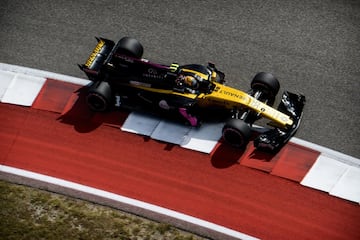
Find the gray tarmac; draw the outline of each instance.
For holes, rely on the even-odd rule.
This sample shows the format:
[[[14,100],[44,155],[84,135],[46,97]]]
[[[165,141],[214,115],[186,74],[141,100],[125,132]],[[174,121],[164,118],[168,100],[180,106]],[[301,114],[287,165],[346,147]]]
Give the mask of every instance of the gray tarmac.
[[[360,1],[343,0],[325,1],[312,0],[296,1],[273,0],[267,1],[254,0],[250,1],[188,1],[154,1],[89,1],[81,0],[75,1],[3,0],[0,7],[0,62],[35,68],[78,77],[86,77],[75,64],[84,62],[96,44],[94,36],[102,36],[116,41],[124,36],[131,36],[139,39],[145,49],[144,57],[153,61],[168,64],[174,62],[182,64],[215,62],[218,68],[225,72],[228,85],[247,90],[252,77],[259,71],[268,71],[276,75],[281,84],[281,89],[303,93],[308,98],[302,124],[296,137],[360,158],[359,116],[360,112]]]

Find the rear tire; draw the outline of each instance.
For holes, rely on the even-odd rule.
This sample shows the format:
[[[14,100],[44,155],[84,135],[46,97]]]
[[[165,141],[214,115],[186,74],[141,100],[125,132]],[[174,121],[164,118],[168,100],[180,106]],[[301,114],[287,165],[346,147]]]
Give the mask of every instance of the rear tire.
[[[112,95],[111,88],[108,82],[95,82],[93,86],[91,86],[91,87],[86,98],[86,100],[87,104],[92,111],[101,112],[106,111],[109,107],[111,101]]]
[[[248,143],[250,139],[251,135],[251,129],[249,125],[242,120],[238,119],[229,119],[223,128],[222,132],[223,138],[225,141],[234,147],[241,148],[245,147]]]
[[[120,39],[117,45],[118,45],[116,52],[120,54],[124,54],[135,58],[141,59],[141,58],[143,54],[143,47],[139,41],[133,38],[127,37],[123,37],[125,38]]]

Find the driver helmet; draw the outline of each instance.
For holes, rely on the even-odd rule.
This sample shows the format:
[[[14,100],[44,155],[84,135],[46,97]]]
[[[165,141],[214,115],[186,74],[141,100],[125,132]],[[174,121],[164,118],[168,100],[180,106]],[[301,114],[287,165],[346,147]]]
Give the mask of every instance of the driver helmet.
[[[184,84],[188,87],[192,89],[194,89],[198,87],[198,83],[196,79],[194,77],[190,76],[185,76],[184,79]]]

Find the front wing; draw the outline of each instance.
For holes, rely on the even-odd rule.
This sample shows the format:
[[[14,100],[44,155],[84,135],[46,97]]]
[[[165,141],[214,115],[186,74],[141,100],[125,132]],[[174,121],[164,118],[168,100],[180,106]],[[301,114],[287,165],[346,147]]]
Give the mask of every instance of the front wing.
[[[291,116],[292,120],[293,120],[293,124],[287,128],[280,128],[276,127],[265,132],[257,137],[254,142],[254,145],[257,149],[269,151],[277,151],[290,140],[290,139],[296,132],[299,127],[303,113],[303,109],[305,104],[305,96],[285,91],[282,96],[281,101],[278,108],[279,111]]]

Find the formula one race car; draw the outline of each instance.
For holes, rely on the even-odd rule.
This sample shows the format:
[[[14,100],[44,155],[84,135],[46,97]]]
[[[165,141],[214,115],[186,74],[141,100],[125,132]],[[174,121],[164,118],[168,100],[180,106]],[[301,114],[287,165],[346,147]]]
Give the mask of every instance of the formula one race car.
[[[104,38],[97,38],[98,43],[85,64],[79,65],[80,69],[84,71],[92,83],[89,88],[86,101],[92,111],[104,111],[117,107],[122,107],[133,110],[144,110],[181,120],[194,127],[199,126],[201,122],[213,119],[223,120],[227,119],[222,131],[223,139],[230,144],[240,148],[246,146],[252,134],[251,127],[253,123],[263,117],[269,119],[272,127],[258,136],[254,141],[255,147],[262,150],[276,151],[282,147],[295,133],[299,126],[305,101],[305,96],[288,92],[284,92],[281,98],[281,102],[277,109],[271,108],[280,87],[278,80],[272,74],[262,72],[255,75],[251,83],[251,89],[246,92],[224,85],[225,74],[220,71],[211,62],[206,66],[197,64],[179,65],[175,63],[168,65],[156,64],[142,58],[143,47],[136,39],[125,37],[116,43]]]

